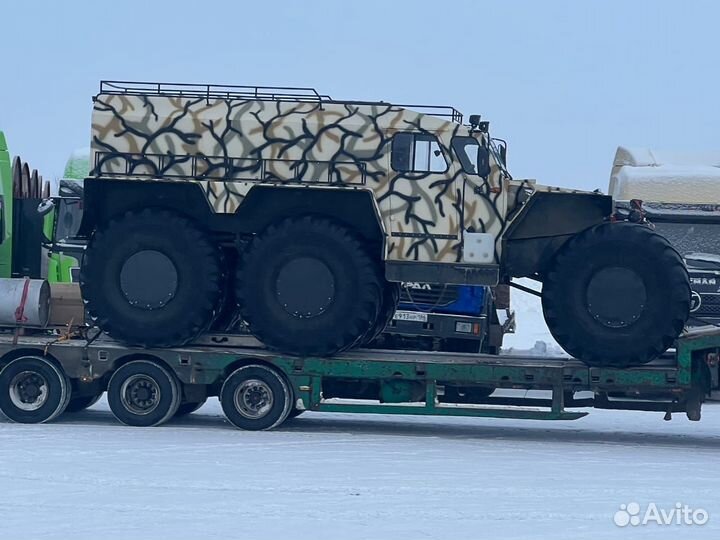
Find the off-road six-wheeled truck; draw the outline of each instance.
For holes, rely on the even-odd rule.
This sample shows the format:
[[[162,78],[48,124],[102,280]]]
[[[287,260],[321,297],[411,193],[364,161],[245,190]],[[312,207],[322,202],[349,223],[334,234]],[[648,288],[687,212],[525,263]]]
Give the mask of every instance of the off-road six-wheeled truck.
[[[506,144],[489,136],[488,124],[473,114],[467,126],[453,107],[408,106],[379,102],[334,100],[311,89],[117,82],[102,82],[92,110],[91,174],[85,181],[82,233],[89,239],[80,275],[83,296],[94,321],[111,336],[141,346],[170,346],[190,342],[206,329],[226,325],[235,312],[266,345],[293,354],[324,356],[374,339],[396,309],[398,281],[493,285],[526,275],[541,281],[543,309],[549,328],[566,351],[592,365],[626,365],[646,363],[666,350],[681,332],[688,315],[690,296],[687,272],[677,252],[636,215],[636,222],[614,220],[611,196],[545,187],[528,180],[513,180],[506,169]]]

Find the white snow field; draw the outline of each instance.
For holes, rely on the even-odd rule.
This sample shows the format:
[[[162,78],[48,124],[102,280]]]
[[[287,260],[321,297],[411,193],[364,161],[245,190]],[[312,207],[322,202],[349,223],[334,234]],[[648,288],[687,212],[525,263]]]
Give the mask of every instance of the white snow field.
[[[434,418],[308,413],[271,432],[245,432],[232,428],[223,418],[215,398],[195,414],[156,428],[127,428],[116,423],[103,400],[91,409],[45,425],[20,425],[0,421],[0,539],[50,538],[59,540],[152,538],[157,539],[372,539],[551,539],[720,538],[720,475],[717,468],[720,443],[720,404],[706,405],[703,421],[694,424],[677,414],[671,422],[663,422],[661,413],[592,411],[588,417],[572,422]],[[612,518],[622,505],[636,502],[643,509],[652,502],[669,512],[677,502],[708,512],[710,519],[705,525],[615,525]]]
[[[516,324],[517,328],[515,333],[505,335],[503,342],[503,351],[508,354],[528,354],[540,356],[568,356],[553,338],[545,322],[540,298],[529,293],[516,289],[511,289],[511,305],[516,314]],[[522,278],[513,281],[523,286],[539,291],[542,286],[529,278]]]

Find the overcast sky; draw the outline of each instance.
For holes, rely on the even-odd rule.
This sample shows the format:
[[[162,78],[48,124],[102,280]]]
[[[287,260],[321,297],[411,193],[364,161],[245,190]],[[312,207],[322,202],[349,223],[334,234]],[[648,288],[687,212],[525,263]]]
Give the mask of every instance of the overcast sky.
[[[706,1],[400,1],[380,0],[211,2],[191,1],[40,2],[26,0],[3,4],[0,127],[6,134],[12,153],[21,155],[48,178],[60,176],[66,159],[73,149],[89,145],[91,99],[102,79],[241,84],[312,86],[333,97],[453,105],[466,114],[478,113],[491,122],[491,134],[509,140],[508,166],[515,177],[536,178],[544,184],[606,189],[615,148],[618,144],[687,151],[717,149],[720,123],[717,26],[720,19],[720,2]]]

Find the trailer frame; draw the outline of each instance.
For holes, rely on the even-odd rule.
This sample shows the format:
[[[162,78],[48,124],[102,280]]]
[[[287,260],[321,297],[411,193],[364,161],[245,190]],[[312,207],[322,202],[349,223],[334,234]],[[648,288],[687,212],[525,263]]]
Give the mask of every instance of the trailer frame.
[[[619,369],[589,367],[576,359],[415,351],[355,350],[330,358],[305,358],[282,355],[265,348],[252,337],[232,335],[206,335],[190,346],[155,349],[146,349],[126,346],[91,330],[71,336],[54,331],[17,336],[17,331],[0,335],[0,374],[12,360],[23,357],[44,358],[58,367],[67,378],[73,399],[97,395],[107,389],[109,379],[118,368],[134,360],[143,360],[158,364],[173,374],[179,384],[183,403],[200,403],[209,396],[220,395],[224,383],[236,369],[247,365],[264,366],[278,373],[287,384],[292,401],[290,417],[305,411],[387,414],[511,418],[545,420],[575,420],[589,412],[566,409],[584,407],[660,411],[668,416],[675,412],[685,412],[691,420],[699,420],[701,404],[707,396],[718,391],[720,344],[720,328],[706,327],[687,331],[678,341],[675,351],[642,367]],[[508,396],[501,393],[489,394],[494,389],[544,390],[543,397]],[[592,392],[592,397],[577,397],[578,392]]]

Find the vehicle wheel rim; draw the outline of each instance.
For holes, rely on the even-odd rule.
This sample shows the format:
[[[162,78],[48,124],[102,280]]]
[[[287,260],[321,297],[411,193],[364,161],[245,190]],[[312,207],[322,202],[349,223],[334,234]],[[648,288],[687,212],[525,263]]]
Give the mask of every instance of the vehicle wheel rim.
[[[120,390],[122,405],[130,412],[137,415],[146,415],[152,413],[159,405],[162,395],[160,388],[156,381],[150,377],[145,375],[133,375],[126,380],[122,385]]]
[[[48,383],[45,377],[40,373],[33,371],[24,371],[14,376],[9,385],[11,402],[17,408],[24,411],[35,411],[41,408],[48,400]]]
[[[120,274],[120,287],[123,294],[131,305],[144,310],[152,310],[161,308],[173,299],[177,291],[178,285],[178,273],[173,261],[163,253],[155,250],[143,250],[133,254],[124,262]]]
[[[273,407],[274,402],[273,393],[271,389],[265,382],[258,379],[249,379],[239,385],[234,394],[234,404],[237,411],[246,418],[251,419],[258,419],[267,415]]]
[[[333,302],[335,295],[335,279],[331,270],[322,260],[312,257],[298,257],[287,262],[281,267],[276,280],[276,298],[286,312],[296,318],[312,318],[323,314]]]
[[[591,316],[602,325],[611,328],[623,328],[631,326],[640,318],[647,304],[647,291],[642,277],[634,270],[624,267],[607,267],[601,269],[593,274],[589,281],[587,291],[587,309]]]

